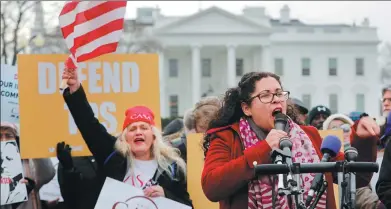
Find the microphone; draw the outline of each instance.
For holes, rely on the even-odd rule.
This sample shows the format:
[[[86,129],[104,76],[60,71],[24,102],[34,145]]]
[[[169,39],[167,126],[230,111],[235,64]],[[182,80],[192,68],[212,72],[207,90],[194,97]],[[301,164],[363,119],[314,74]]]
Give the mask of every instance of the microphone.
[[[274,115],[275,119],[275,129],[278,130],[285,131],[287,123],[288,123],[288,117],[284,114],[280,112],[276,112]],[[284,137],[280,139],[280,144],[279,142],[280,149],[284,151],[288,156],[289,154],[289,158],[291,157],[291,153],[292,143],[289,139],[288,137]],[[291,160],[288,160],[287,164],[289,165],[293,164],[291,162]]]
[[[321,151],[323,154],[323,156],[320,162],[323,163],[328,162],[331,158],[336,156],[339,151],[341,147],[341,140],[336,136],[332,135],[328,135],[323,139],[321,147]],[[306,206],[309,206],[314,196],[316,190],[317,192],[321,186],[323,182],[323,173],[317,173],[314,179],[313,179],[311,187],[306,200]]]
[[[287,136],[280,139],[280,141],[279,146],[281,151],[275,150],[276,156],[275,160],[276,164],[283,164],[283,158],[285,158],[285,162],[288,166],[292,166],[291,153],[292,143]],[[277,111],[272,114],[275,118],[274,128],[277,130],[285,131],[287,123],[288,123],[288,117],[284,114],[279,111]],[[284,174],[278,174],[278,191],[279,195],[284,195],[285,181],[289,182],[293,179],[290,173],[288,175]]]
[[[356,177],[354,172],[350,172],[349,174],[349,178],[350,182],[349,181],[350,192],[350,196],[352,207],[353,208],[355,208],[356,194]],[[358,152],[356,148],[353,147],[349,147],[349,148],[345,150],[345,159],[349,162],[354,162],[356,161],[358,156]]]

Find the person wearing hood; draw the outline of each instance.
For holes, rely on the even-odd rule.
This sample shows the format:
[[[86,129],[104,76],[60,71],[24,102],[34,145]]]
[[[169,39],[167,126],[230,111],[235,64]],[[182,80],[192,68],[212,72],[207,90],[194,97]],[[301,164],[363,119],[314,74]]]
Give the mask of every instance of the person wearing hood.
[[[354,124],[353,120],[351,119],[347,116],[343,114],[334,114],[327,117],[327,118],[323,123],[323,130],[342,130],[343,132],[343,145],[345,150],[350,147],[350,142],[351,128]]]
[[[55,174],[55,170],[50,159],[22,159],[23,172],[25,176],[21,181],[21,182],[26,184],[27,191],[28,195],[28,200],[24,202],[5,205],[0,206],[0,209],[41,209],[42,207],[39,195],[39,191],[42,186],[50,182],[54,178]],[[18,149],[20,148],[19,129],[17,125],[12,123],[2,121],[0,127],[1,137],[1,141],[15,140],[17,145]]]
[[[218,110],[222,105],[221,101],[218,97],[214,96],[208,96],[203,98],[198,102],[196,104],[194,108],[189,110],[185,112],[184,116],[184,120],[178,119],[173,121],[165,127],[164,136],[170,143],[174,147],[179,149],[181,153],[181,157],[187,162],[187,139],[186,135],[190,133],[204,133],[210,121],[215,118]],[[183,124],[178,124],[180,120]]]
[[[343,145],[345,150],[352,146],[359,150],[365,150],[375,146],[376,141],[367,141],[368,143],[361,142],[360,144],[352,142],[354,143],[351,146],[351,140],[350,136],[352,131],[351,128],[355,123],[351,118],[343,114],[331,114],[323,123],[323,130],[343,130]],[[356,184],[358,187],[356,193],[356,208],[368,209],[377,208],[384,208],[377,195],[372,191],[372,186],[371,188],[370,183],[373,173],[356,173]],[[366,152],[360,152],[357,159],[358,162],[376,162],[376,151],[371,149]]]
[[[331,113],[330,109],[325,106],[321,105],[315,106],[317,107],[312,108],[308,115],[308,119],[307,117],[308,123],[306,123],[312,126],[313,126],[319,130],[322,130],[324,121],[331,115]]]
[[[98,171],[102,176],[107,177],[126,183],[143,190],[145,196],[150,197],[165,197],[174,201],[193,207],[186,186],[186,163],[180,156],[178,150],[163,142],[162,134],[155,125],[155,120],[154,113],[147,106],[135,106],[126,110],[122,130],[118,137],[112,136],[95,116],[79,79],[76,70],[65,69],[63,73],[62,78],[67,80],[68,87],[64,90],[63,95],[64,99],[77,126],[83,138],[96,161],[98,166]]]

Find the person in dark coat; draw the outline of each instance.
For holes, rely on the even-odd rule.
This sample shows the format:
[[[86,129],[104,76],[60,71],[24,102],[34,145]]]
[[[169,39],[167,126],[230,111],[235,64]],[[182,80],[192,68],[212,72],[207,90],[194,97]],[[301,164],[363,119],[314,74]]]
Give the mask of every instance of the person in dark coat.
[[[186,163],[187,161],[187,141],[183,120],[179,118],[177,118],[169,123],[163,130],[163,135],[164,141],[168,142],[172,147],[177,148],[180,152],[181,157]]]
[[[58,180],[62,197],[67,208],[78,209],[93,209],[96,203],[99,196],[100,191],[103,185],[104,179],[103,177],[98,178],[97,171],[98,168],[95,160],[93,156],[83,157],[71,157],[71,147],[63,142],[57,143],[57,157],[59,161],[58,170]]]
[[[385,147],[382,164],[381,165],[378,181],[376,185],[376,191],[379,198],[387,208],[391,208],[391,150],[391,143],[388,142],[391,140],[391,85],[390,85],[383,88],[382,95],[383,109],[384,115],[387,115],[386,122],[381,128],[382,136],[380,141],[382,146]]]
[[[82,85],[78,79],[76,70],[65,69],[63,75],[63,79],[68,79],[67,83],[68,87],[63,91],[63,97],[78,128],[89,149],[93,155],[98,165],[98,173],[104,176],[126,183],[143,190],[146,197],[157,197],[161,196],[186,205],[193,207],[192,202],[187,191],[186,180],[186,164],[174,148],[163,142],[161,132],[156,128],[154,114],[148,107],[142,106],[136,106],[128,109],[125,113],[125,118],[122,129],[122,133],[118,137],[112,136],[94,115],[94,113],[88,101]]]

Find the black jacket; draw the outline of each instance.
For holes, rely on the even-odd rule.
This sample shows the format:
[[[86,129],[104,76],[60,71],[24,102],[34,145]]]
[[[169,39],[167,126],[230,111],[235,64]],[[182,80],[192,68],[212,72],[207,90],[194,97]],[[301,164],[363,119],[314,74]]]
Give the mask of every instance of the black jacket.
[[[58,181],[60,186],[61,194],[64,200],[65,205],[69,208],[78,209],[94,209],[96,203],[99,196],[100,191],[103,185],[104,176],[98,176],[97,168],[98,169],[95,159],[92,157],[73,157],[73,163],[74,167],[70,170],[65,170],[59,162],[58,171]]]
[[[387,208],[391,208],[391,156],[391,143],[387,143],[384,153],[382,162],[380,170],[379,177],[378,181],[376,185],[376,191],[379,198],[386,207]]]
[[[65,89],[63,96],[76,125],[78,128],[89,149],[95,158],[98,166],[98,171],[101,175],[121,181],[123,181],[127,171],[127,166],[128,164],[127,159],[115,150],[114,146],[116,139],[115,137],[108,133],[106,129],[95,117],[92,109],[88,102],[87,98],[82,86],[74,93],[70,94],[69,88]],[[180,172],[176,172],[174,176],[164,171],[158,178],[157,182],[164,190],[166,198],[191,206],[192,206],[192,202],[187,191],[187,187],[184,175]]]

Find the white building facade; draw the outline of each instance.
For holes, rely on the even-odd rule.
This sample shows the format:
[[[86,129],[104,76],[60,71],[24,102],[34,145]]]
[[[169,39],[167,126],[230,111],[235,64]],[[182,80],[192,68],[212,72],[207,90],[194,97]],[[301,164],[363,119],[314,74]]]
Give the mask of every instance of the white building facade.
[[[208,95],[222,95],[230,87],[236,86],[242,75],[252,71],[266,71],[273,72],[281,76],[284,89],[289,90],[292,97],[300,99],[310,108],[320,104],[326,105],[334,112],[347,114],[352,111],[364,111],[373,116],[378,116],[380,112],[380,72],[377,66],[377,46],[379,42],[376,29],[369,26],[368,20],[364,20],[360,26],[352,25],[322,25],[306,24],[296,19],[290,18],[290,9],[286,6],[281,9],[279,18],[275,19],[271,18],[265,14],[265,9],[260,7],[246,7],[241,15],[236,15],[216,7],[200,11],[193,15],[181,17],[162,16],[159,9],[153,8],[139,8],[136,22],[152,24],[150,33],[160,41],[162,48],[159,53],[160,57],[159,64],[161,95],[161,117],[180,116],[204,96]]]

